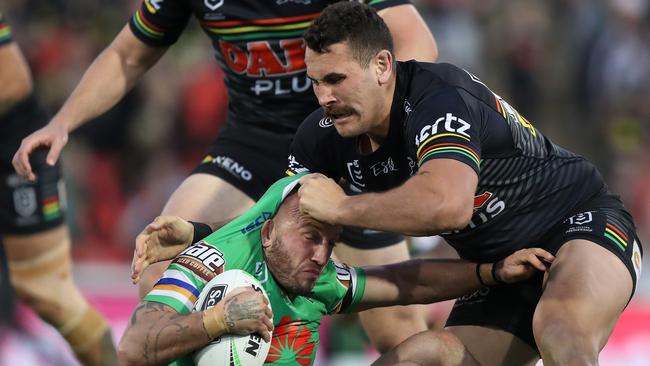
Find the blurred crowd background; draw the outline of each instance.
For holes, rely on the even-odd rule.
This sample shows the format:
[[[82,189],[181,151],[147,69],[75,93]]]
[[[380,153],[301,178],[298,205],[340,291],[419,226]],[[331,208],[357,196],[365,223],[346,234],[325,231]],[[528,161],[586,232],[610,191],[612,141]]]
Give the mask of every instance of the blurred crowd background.
[[[450,62],[470,70],[515,107],[552,140],[593,160],[636,218],[641,239],[649,250],[650,230],[650,0],[420,0],[415,2],[439,43],[439,62]],[[128,280],[134,237],[159,213],[170,194],[199,161],[223,124],[228,100],[209,40],[193,20],[182,37],[124,100],[109,113],[73,133],[64,153],[64,169],[67,187],[67,213],[72,232],[77,274],[83,289],[95,296],[90,300],[116,317],[116,324],[127,317],[136,301],[136,289]],[[60,107],[90,63],[127,22],[139,3],[135,0],[1,0],[0,5],[32,69],[38,95],[53,113]],[[621,364],[650,365],[647,347],[645,360],[631,355],[650,343],[650,276],[644,275],[628,311],[636,314],[632,322],[647,330],[611,358]],[[344,360],[330,361],[338,354],[357,353],[366,349],[362,333],[350,319],[334,319],[324,346],[321,364],[343,364]],[[0,339],[0,365],[8,353],[27,352],[33,348],[20,342],[9,343],[6,333]],[[22,336],[40,339],[31,345],[49,354],[48,363],[66,365],[70,358],[50,356],[56,352],[38,342],[45,340],[32,333]],[[432,310],[432,322],[440,322],[445,310]],[[25,326],[56,337],[33,322]],[[434,244],[424,246],[420,240],[413,251],[429,250]],[[21,308],[18,314],[28,320],[34,317]],[[117,324],[116,338],[122,333]],[[623,335],[637,332],[629,329]]]

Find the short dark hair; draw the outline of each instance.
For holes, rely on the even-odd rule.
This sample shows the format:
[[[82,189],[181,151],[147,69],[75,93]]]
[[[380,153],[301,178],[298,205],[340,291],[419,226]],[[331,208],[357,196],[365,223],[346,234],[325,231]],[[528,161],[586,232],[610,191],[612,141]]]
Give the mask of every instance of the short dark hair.
[[[304,36],[305,42],[310,49],[319,53],[327,53],[331,45],[342,42],[347,41],[356,60],[363,66],[367,66],[373,57],[380,51],[385,49],[393,54],[393,42],[389,29],[383,20],[372,7],[355,1],[344,1],[327,6],[320,15],[307,30]]]

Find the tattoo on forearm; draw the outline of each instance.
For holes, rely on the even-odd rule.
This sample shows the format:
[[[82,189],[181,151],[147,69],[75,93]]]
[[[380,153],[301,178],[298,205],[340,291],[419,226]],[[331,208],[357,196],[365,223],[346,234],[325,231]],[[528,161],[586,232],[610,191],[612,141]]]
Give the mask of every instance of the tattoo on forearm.
[[[138,326],[138,333],[143,342],[141,350],[141,358],[146,365],[156,365],[166,362],[172,355],[172,349],[179,349],[176,340],[181,339],[194,339],[198,344],[203,341],[209,341],[209,336],[205,331],[205,339],[197,337],[197,333],[192,324],[194,323],[187,321],[187,316],[170,311],[167,305],[159,303],[145,301],[137,306],[130,320],[131,326],[135,324]],[[135,323],[140,322],[139,326]]]
[[[257,319],[264,311],[258,307],[258,302],[255,300],[248,300],[241,302],[236,298],[229,298],[224,305],[225,313],[225,320],[228,327],[233,329],[236,321]]]

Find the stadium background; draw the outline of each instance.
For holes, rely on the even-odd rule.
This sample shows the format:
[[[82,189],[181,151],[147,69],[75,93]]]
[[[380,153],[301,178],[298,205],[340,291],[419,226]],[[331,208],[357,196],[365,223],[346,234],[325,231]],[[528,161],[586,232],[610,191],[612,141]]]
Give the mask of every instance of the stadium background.
[[[451,62],[474,72],[553,140],[593,160],[635,216],[643,243],[650,243],[650,59],[650,0],[526,0],[508,1],[486,0],[420,0],[415,3],[437,39],[441,61]],[[129,267],[135,235],[161,211],[167,197],[197,163],[218,131],[227,107],[227,98],[208,38],[204,36],[194,20],[179,41],[122,102],[105,116],[73,133],[64,154],[68,196],[68,218],[74,240],[75,276],[84,292],[112,322],[115,338],[120,337],[136,301],[136,287],[129,283]],[[136,0],[3,0],[0,4],[33,71],[39,96],[53,112],[60,107],[94,57],[109,43],[137,7]],[[24,307],[18,307],[19,329],[0,325],[0,365],[75,365],[58,336]],[[600,360],[603,365],[650,365],[650,278],[647,274],[640,280],[637,295],[625,312]],[[328,319],[318,365],[361,365],[373,356],[353,318]],[[433,322],[439,321],[445,306],[429,309]],[[413,246],[414,251],[426,251],[430,243]]]

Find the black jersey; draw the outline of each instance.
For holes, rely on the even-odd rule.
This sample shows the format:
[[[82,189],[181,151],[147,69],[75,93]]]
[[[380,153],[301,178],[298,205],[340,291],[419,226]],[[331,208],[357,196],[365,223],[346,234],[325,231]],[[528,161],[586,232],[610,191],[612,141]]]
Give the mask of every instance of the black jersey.
[[[223,69],[229,96],[228,123],[244,124],[279,133],[293,134],[302,120],[318,106],[311,87],[311,81],[307,78],[304,57],[305,45],[301,35],[326,6],[337,1],[313,0],[145,0],[130,21],[130,28],[139,39],[152,46],[167,46],[176,41],[192,15],[196,17],[206,34],[211,38],[217,60]],[[379,10],[391,6],[409,3],[409,0],[375,0],[368,3]]]
[[[532,245],[566,214],[589,198],[606,192],[605,184],[594,166],[583,158],[555,145],[505,101],[469,72],[449,64],[433,64],[410,61],[397,63],[397,78],[387,139],[379,149],[368,155],[359,154],[357,138],[341,138],[329,118],[324,118],[321,110],[312,113],[299,128],[292,145],[288,174],[304,171],[320,172],[336,179],[345,179],[360,191],[382,191],[398,186],[415,173],[424,162],[438,158],[454,159],[469,165],[479,176],[474,203],[474,213],[468,226],[461,230],[441,234],[464,258],[483,261],[502,257],[515,250]]]

